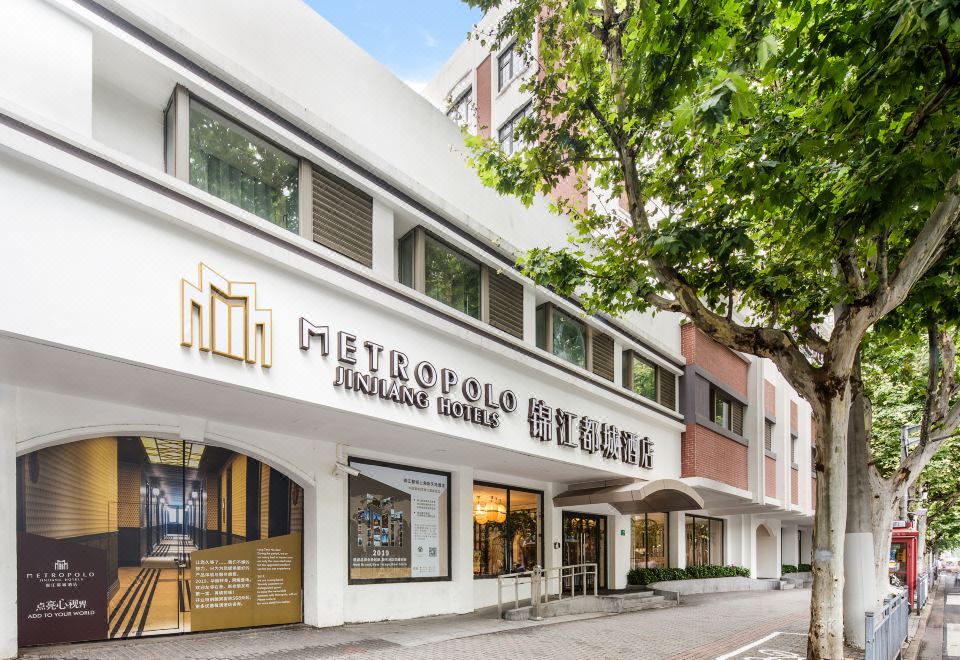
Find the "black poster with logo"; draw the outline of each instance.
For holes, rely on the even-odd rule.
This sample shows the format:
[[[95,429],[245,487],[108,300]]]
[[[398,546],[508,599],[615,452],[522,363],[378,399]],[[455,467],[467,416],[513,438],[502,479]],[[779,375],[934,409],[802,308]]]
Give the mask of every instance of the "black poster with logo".
[[[24,533],[18,533],[18,613],[19,643],[23,646],[64,642],[103,639],[107,638],[107,578],[105,569],[107,562],[105,551],[76,543]]]

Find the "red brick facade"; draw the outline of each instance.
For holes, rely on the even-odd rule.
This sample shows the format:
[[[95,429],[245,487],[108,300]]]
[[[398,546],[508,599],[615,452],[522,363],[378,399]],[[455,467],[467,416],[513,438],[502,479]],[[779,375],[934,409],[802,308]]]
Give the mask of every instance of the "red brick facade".
[[[748,489],[747,464],[747,446],[696,424],[689,424],[681,439],[682,446],[681,457],[681,477],[702,477],[719,481],[744,490]]]
[[[791,468],[791,504],[799,504],[799,470],[796,468]]]
[[[747,380],[748,366],[745,361],[728,348],[722,346],[697,329],[692,323],[682,325],[681,344],[681,350],[688,365],[696,364],[732,388],[734,392],[745,398],[747,397]]]
[[[790,401],[790,425],[791,433],[798,436],[798,404],[794,401]]]
[[[491,133],[492,110],[491,71],[491,58],[489,54],[479,65],[476,72],[477,78],[476,102],[477,108],[477,125],[479,134],[484,137],[490,137]]]
[[[764,492],[765,496],[776,498],[777,497],[776,488],[776,474],[777,460],[765,455],[764,460]]]
[[[766,380],[764,380],[764,407],[766,414],[774,418],[776,414],[776,388],[773,384]]]

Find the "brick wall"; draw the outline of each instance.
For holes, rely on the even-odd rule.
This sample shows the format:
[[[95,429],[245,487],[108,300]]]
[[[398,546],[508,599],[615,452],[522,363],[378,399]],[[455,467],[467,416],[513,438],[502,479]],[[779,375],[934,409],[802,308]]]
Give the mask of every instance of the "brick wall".
[[[689,424],[681,439],[682,477],[702,477],[719,481],[744,490],[748,489],[747,466],[747,447],[718,433],[695,424]]]
[[[790,401],[790,425],[791,433],[798,436],[798,404],[794,401]]]
[[[791,504],[799,504],[799,470],[796,468],[791,468]]]
[[[697,329],[693,324],[687,323],[682,326],[681,349],[687,364],[696,364],[730,386],[737,393],[746,399],[747,393],[747,378],[748,366],[746,362],[732,351],[722,346]]]
[[[764,408],[766,413],[774,418],[776,414],[776,388],[773,384],[766,380],[764,380]]]
[[[577,185],[579,181],[586,182],[588,178],[586,173],[581,173],[573,172],[560,180],[549,195],[556,200],[564,200],[568,202],[575,208],[579,210],[584,210],[587,206],[587,189],[585,185],[582,185],[582,190],[578,190]]]
[[[491,87],[491,58],[489,54],[479,65],[476,72],[477,78],[476,102],[477,110],[477,125],[479,134],[484,137],[490,137],[491,133],[492,98]]]
[[[777,496],[776,489],[776,472],[777,460],[765,455],[764,462],[764,495],[775,498]]]

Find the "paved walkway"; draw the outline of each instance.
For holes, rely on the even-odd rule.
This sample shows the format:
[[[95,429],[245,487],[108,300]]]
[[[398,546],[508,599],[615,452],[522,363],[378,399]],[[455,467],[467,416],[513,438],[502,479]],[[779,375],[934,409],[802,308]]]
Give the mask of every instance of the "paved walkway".
[[[388,658],[392,660],[452,660],[499,657],[517,659],[577,659],[712,660],[773,633],[803,633],[807,626],[810,590],[788,590],[687,596],[679,607],[613,615],[594,615],[566,617],[539,622],[511,623],[476,614],[435,617],[406,621],[348,625],[335,628],[319,629],[297,626],[27,649],[21,655],[31,658],[67,658],[90,660],[111,660],[115,658],[209,660],[228,658],[266,660],[349,657],[360,660]]]

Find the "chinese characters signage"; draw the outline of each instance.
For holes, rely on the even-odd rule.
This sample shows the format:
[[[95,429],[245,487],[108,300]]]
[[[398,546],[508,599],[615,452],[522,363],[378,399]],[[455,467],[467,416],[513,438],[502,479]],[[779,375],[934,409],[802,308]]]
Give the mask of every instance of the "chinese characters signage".
[[[301,618],[301,533],[296,533],[192,552],[191,559],[193,602],[191,616],[191,631],[212,630],[299,622]]]
[[[543,400],[531,397],[528,406],[528,420],[530,436],[542,442],[551,442],[555,439],[558,445],[571,448],[577,448],[590,454],[599,453],[605,458],[644,468],[652,468],[653,444],[649,437],[641,437],[636,433],[621,429],[613,424],[602,422],[590,417],[546,405]]]
[[[383,581],[449,578],[449,474],[352,458],[350,464],[361,473],[349,478],[348,523],[349,538],[349,581]]]
[[[107,584],[106,580],[107,556],[105,551],[77,543],[48,538],[20,532],[17,536],[18,552],[18,632],[20,646],[107,638]]]

